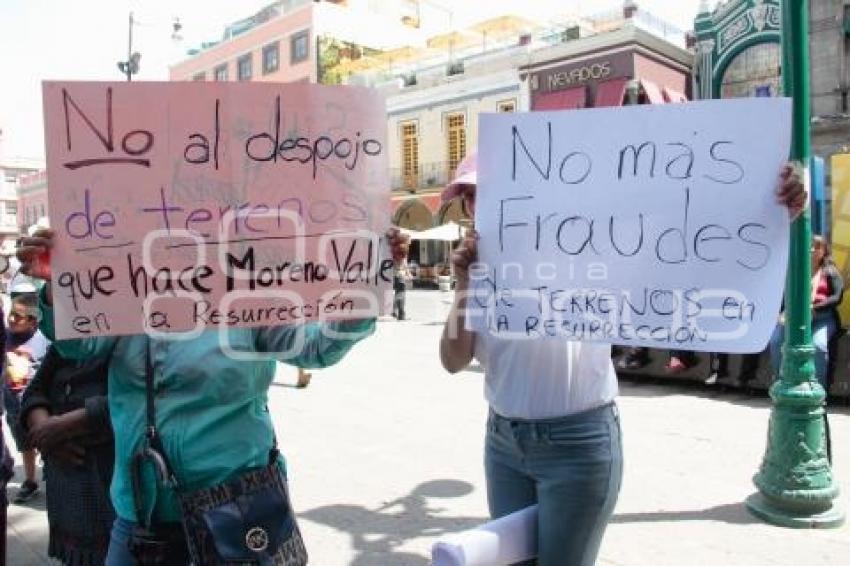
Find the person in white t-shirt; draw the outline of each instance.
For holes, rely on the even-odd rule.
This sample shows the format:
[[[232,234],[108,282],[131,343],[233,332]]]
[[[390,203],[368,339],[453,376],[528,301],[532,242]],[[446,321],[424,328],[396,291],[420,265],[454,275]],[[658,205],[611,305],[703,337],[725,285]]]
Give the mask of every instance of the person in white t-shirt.
[[[4,392],[3,399],[7,420],[17,447],[22,456],[24,466],[25,478],[14,500],[15,503],[24,503],[32,499],[40,490],[36,475],[36,451],[32,446],[19,420],[21,397],[44,357],[49,344],[47,338],[38,330],[39,312],[35,294],[21,294],[13,297],[9,314],[4,346],[3,382]]]
[[[549,339],[511,339],[465,330],[464,323],[470,266],[477,258],[477,233],[470,229],[451,257],[457,282],[455,299],[441,338],[440,354],[443,367],[453,374],[466,368],[474,357],[485,370],[485,397],[490,407],[485,439],[485,467],[489,509],[493,519],[538,504],[538,566],[585,566],[595,564],[602,537],[618,498],[623,467],[619,417],[615,401],[618,390],[609,344]],[[475,154],[466,157],[457,169],[456,177],[442,193],[444,202],[460,196],[466,213],[473,217],[477,184],[477,167]],[[783,171],[777,197],[796,216],[805,206],[805,192],[798,178],[787,166]]]

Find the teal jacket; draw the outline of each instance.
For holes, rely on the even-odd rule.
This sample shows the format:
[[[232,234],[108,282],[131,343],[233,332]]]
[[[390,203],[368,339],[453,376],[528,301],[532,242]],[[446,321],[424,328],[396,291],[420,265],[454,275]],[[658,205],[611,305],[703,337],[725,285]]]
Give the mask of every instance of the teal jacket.
[[[55,342],[56,348],[62,356],[74,359],[109,357],[109,406],[115,437],[116,460],[111,492],[114,506],[119,517],[135,522],[136,515],[130,479],[130,467],[133,455],[142,442],[145,429],[145,349],[150,348],[156,391],[156,420],[166,454],[178,480],[186,490],[213,486],[246,469],[265,465],[274,442],[274,431],[267,405],[267,393],[275,372],[277,359],[303,339],[303,347],[282,362],[305,368],[322,368],[335,364],[360,340],[374,332],[375,319],[324,324],[315,323],[273,328],[232,328],[224,330],[208,330],[189,340],[177,335],[164,339],[140,335],[78,339]],[[173,491],[157,482],[152,472],[145,476],[146,513],[157,521],[179,521],[179,512]],[[52,340],[54,333],[52,309],[42,301],[42,332]],[[343,336],[322,332],[327,327],[340,332]],[[225,353],[219,338],[228,342]]]

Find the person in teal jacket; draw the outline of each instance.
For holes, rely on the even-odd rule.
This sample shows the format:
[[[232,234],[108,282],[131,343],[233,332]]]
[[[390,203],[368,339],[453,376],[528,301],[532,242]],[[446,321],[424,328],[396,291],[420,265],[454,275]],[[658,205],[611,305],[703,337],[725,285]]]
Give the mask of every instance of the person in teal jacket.
[[[275,443],[274,429],[267,405],[267,393],[276,369],[275,353],[290,351],[296,340],[302,341],[303,347],[298,354],[281,361],[303,368],[325,368],[340,361],[356,343],[374,332],[375,318],[327,323],[339,333],[325,333],[320,323],[263,328],[231,328],[226,330],[230,348],[240,353],[270,355],[232,356],[222,350],[219,329],[206,330],[194,339],[158,338],[145,335],[89,338],[54,342],[61,356],[73,359],[109,358],[109,407],[115,435],[116,460],[111,495],[118,518],[113,529],[106,565],[135,564],[127,546],[130,534],[138,521],[131,482],[131,462],[145,435],[145,401],[146,349],[150,354],[156,393],[156,421],[167,458],[183,488],[187,491],[214,486],[245,470],[264,466]],[[154,522],[177,525],[181,517],[173,490],[161,484],[150,473],[143,488],[147,519]],[[24,241],[19,253],[25,273],[37,274],[38,260],[51,245],[53,233],[46,231]],[[55,337],[50,287],[48,283],[40,292],[41,329],[50,339]],[[395,230],[389,234],[394,259],[406,255],[407,239]],[[49,280],[49,268],[39,274]]]

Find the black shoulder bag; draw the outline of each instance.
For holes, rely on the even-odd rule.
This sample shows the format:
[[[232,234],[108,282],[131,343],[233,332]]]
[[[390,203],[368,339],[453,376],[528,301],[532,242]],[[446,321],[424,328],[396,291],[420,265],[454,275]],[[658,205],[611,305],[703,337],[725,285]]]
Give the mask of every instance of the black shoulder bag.
[[[130,548],[140,564],[176,564],[175,555],[187,553],[192,563],[199,566],[259,565],[264,566],[303,566],[307,564],[307,553],[290,502],[286,481],[280,469],[276,444],[271,448],[267,465],[240,473],[222,484],[193,491],[184,491],[169,463],[156,427],[154,400],[154,375],[150,354],[146,351],[146,434],[143,444],[135,455],[132,470],[132,481],[137,518],[139,525],[130,542]],[[179,501],[185,544],[176,543],[167,531],[149,523],[144,512],[142,485],[142,471],[146,463],[152,463],[160,480],[174,489]]]

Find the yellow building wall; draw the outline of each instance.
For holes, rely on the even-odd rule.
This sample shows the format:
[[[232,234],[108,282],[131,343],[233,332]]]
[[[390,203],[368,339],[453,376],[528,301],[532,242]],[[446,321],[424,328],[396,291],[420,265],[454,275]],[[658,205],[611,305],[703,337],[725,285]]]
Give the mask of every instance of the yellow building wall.
[[[850,154],[836,154],[831,157],[832,201],[832,251],[835,262],[844,279],[846,286],[850,280]],[[845,292],[843,301],[839,307],[839,310],[844,326],[850,325],[850,292]]]

